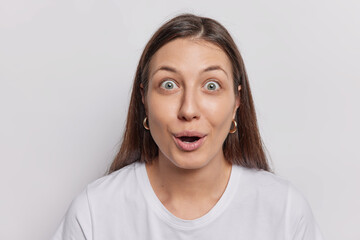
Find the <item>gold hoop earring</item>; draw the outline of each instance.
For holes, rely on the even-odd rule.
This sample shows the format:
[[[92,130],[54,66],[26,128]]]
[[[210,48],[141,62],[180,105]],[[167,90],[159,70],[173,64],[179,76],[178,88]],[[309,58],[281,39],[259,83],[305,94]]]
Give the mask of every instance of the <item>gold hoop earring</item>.
[[[143,125],[146,130],[149,130],[149,127],[147,123],[148,118],[146,116],[143,121]]]
[[[233,129],[232,127],[229,132],[231,133],[235,133],[237,130],[237,122],[234,120],[232,120],[232,124],[234,125]]]

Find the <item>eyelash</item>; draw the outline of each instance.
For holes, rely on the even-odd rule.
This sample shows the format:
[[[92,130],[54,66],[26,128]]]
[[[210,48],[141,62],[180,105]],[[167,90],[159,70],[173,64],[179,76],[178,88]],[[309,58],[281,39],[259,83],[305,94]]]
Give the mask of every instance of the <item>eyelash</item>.
[[[167,79],[165,80],[160,83],[160,88],[164,89],[165,90],[171,90],[178,88],[179,88],[178,85],[175,80],[169,79]],[[203,85],[204,88],[207,84],[211,83],[215,83],[217,87],[218,88],[214,90],[210,90],[208,91],[214,92],[220,90],[221,86],[221,84],[217,81],[213,79],[208,81]],[[173,84],[173,88],[171,89],[166,89],[165,85],[164,84],[168,82],[172,82]],[[206,90],[208,90],[207,88]]]
[[[208,90],[211,91],[216,91],[220,90],[221,86],[219,82],[215,80],[214,81],[213,79],[208,81],[204,84],[204,88],[207,84],[211,83],[215,83],[217,85],[217,89],[213,90]]]
[[[164,85],[166,82],[172,82],[174,87],[174,88],[178,88],[178,86],[176,82],[174,80],[170,79],[165,79],[167,80],[162,81],[160,85],[160,87],[166,90],[167,90]],[[170,90],[172,90],[171,88]]]

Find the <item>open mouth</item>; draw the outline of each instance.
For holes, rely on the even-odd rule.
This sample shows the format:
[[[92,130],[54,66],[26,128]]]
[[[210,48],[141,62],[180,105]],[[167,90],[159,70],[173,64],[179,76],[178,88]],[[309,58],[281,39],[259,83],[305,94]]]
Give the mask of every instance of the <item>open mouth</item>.
[[[194,136],[183,136],[178,138],[183,142],[188,143],[192,143],[197,141],[201,138],[200,137]]]
[[[204,141],[205,141],[206,136],[207,135],[196,132],[190,131],[184,131],[184,132],[177,134],[174,135],[174,139],[176,144],[179,149],[183,151],[187,151],[187,152],[196,150],[201,147]]]

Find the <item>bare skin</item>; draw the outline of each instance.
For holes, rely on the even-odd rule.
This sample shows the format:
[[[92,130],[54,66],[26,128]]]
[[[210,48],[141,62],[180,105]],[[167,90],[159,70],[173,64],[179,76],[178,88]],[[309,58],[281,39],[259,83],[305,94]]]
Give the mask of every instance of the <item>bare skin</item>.
[[[174,215],[182,219],[190,220],[198,218],[204,215],[211,210],[221,197],[227,185],[231,170],[231,165],[223,161],[214,161],[212,162],[201,170],[186,170],[180,169],[170,163],[165,159],[159,159],[152,164],[147,166],[147,171],[149,179],[155,193],[164,206]]]
[[[211,210],[225,191],[231,173],[231,165],[225,160],[222,149],[223,142],[229,133],[232,121],[240,104],[240,96],[234,94],[231,63],[224,51],[215,45],[204,40],[188,39],[177,39],[166,44],[156,52],[151,61],[150,68],[148,90],[146,94],[142,91],[143,100],[148,118],[151,135],[159,148],[159,156],[150,164],[146,165],[148,176],[154,192],[165,207],[174,215],[180,218],[189,220],[199,218]],[[196,145],[180,139],[184,134],[201,136]]]

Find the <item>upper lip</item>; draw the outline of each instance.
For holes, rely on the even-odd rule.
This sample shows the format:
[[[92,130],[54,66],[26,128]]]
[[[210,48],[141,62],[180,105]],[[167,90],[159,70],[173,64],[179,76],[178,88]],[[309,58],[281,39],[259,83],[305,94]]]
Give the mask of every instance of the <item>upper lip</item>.
[[[185,130],[187,131],[183,131],[175,134],[173,135],[177,138],[184,137],[197,137],[201,138],[206,136],[207,135],[196,131]]]

